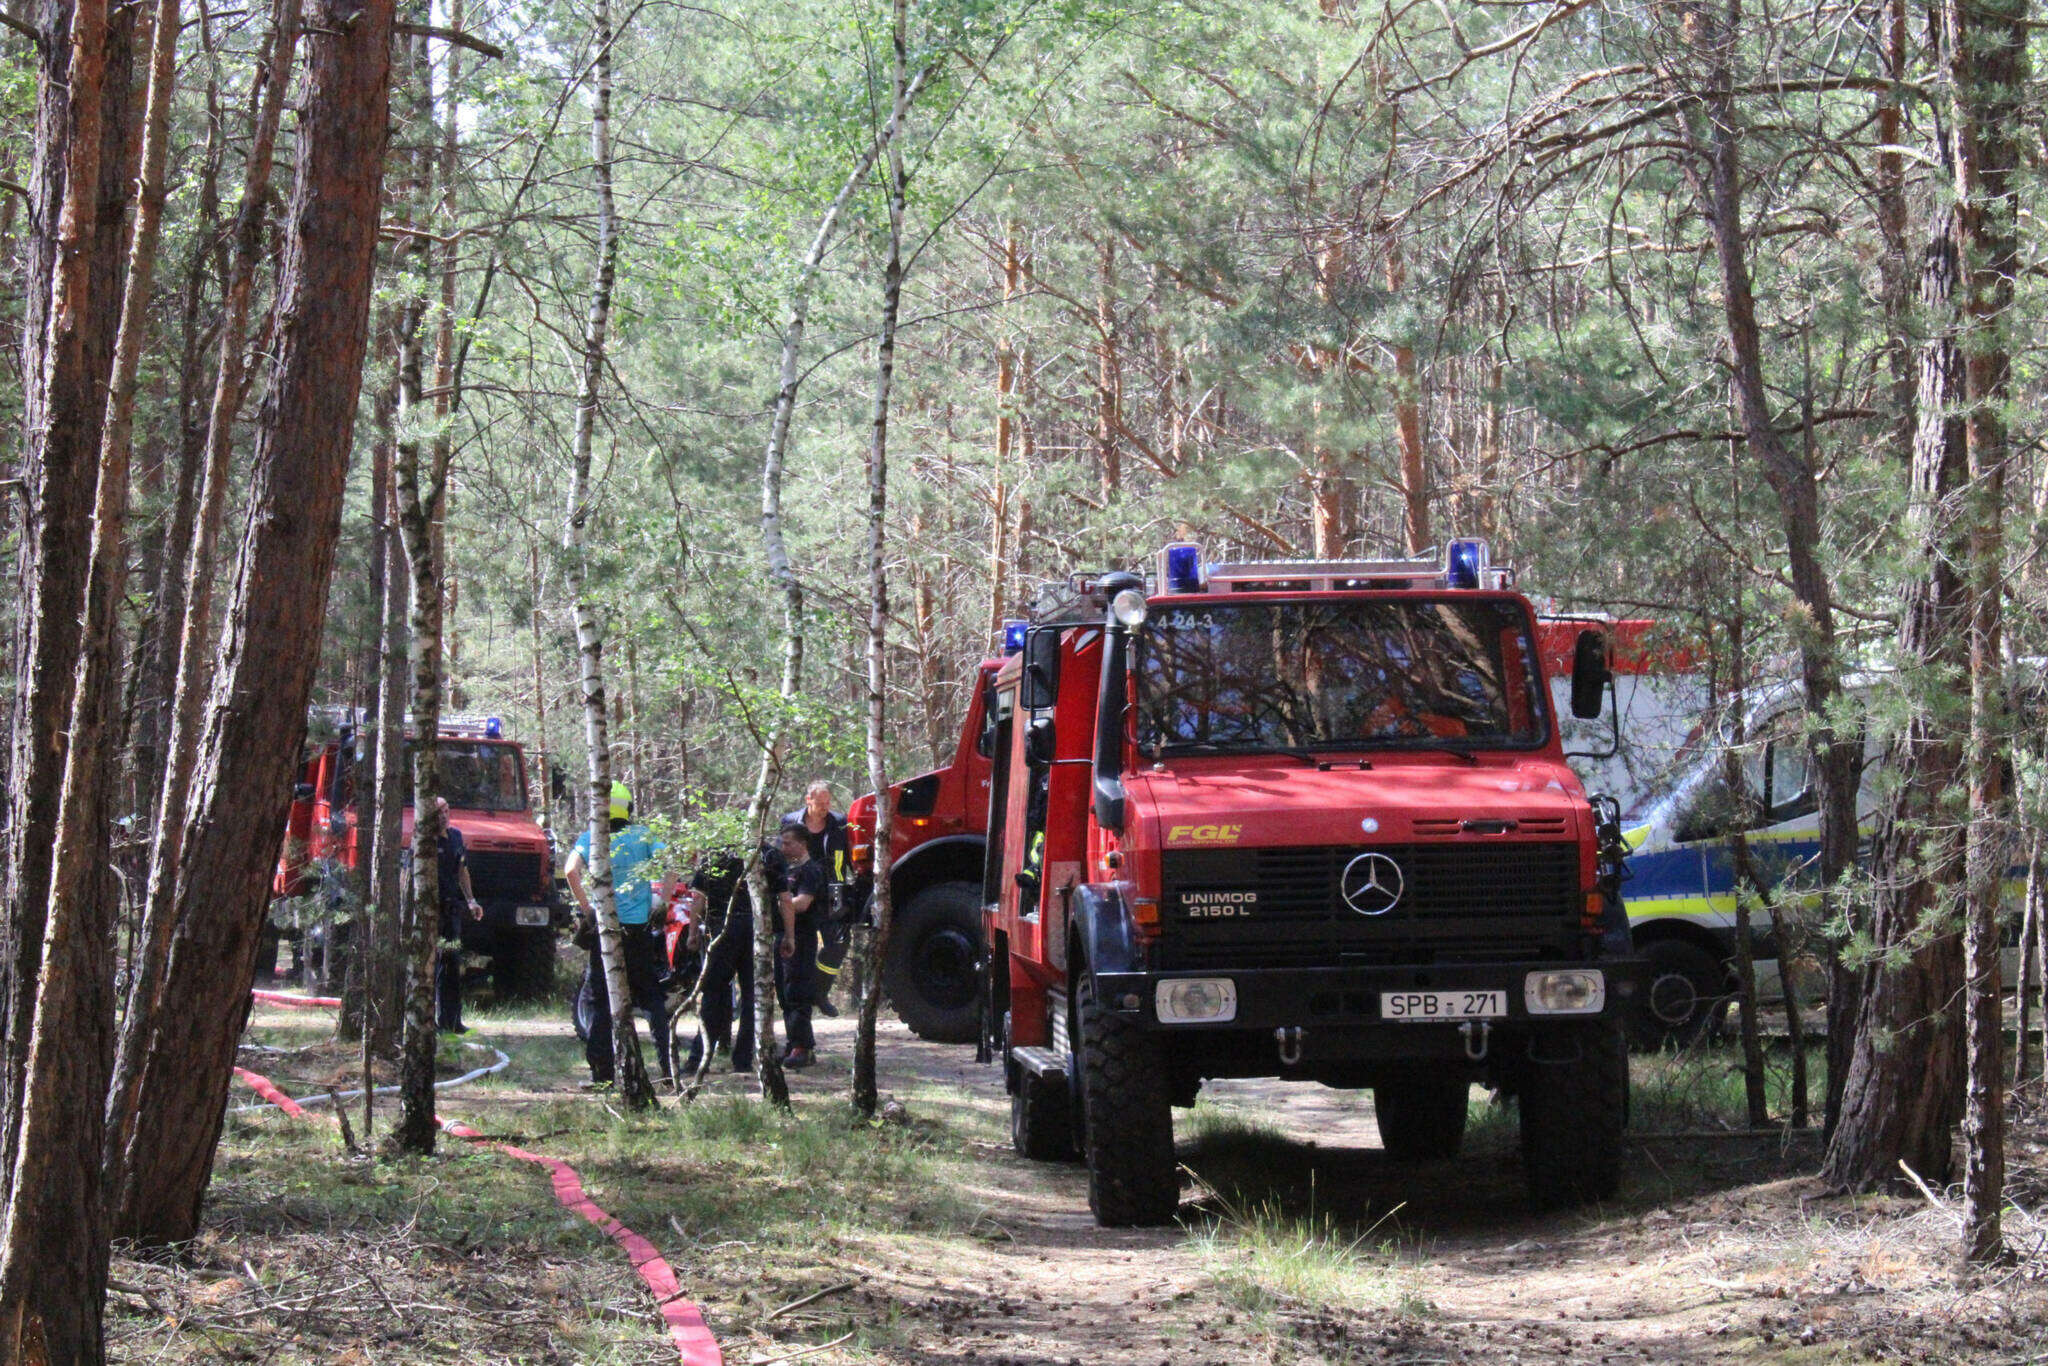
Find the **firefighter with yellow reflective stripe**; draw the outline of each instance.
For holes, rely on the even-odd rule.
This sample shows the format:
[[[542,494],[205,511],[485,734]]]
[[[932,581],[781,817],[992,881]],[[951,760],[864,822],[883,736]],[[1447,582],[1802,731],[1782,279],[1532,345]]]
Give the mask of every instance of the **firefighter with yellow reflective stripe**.
[[[817,977],[814,1007],[830,1019],[839,1013],[829,1000],[848,950],[850,926],[847,914],[849,881],[852,875],[850,838],[845,816],[833,809],[834,792],[828,782],[816,779],[807,786],[804,806],[783,816],[783,829],[800,831],[806,842],[810,858],[826,873],[830,900],[817,917],[821,939],[816,966]]]

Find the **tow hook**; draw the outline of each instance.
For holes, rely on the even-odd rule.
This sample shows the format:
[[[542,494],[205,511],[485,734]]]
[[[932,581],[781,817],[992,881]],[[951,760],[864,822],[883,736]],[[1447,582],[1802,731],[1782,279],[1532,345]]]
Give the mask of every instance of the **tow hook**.
[[[1299,1064],[1302,1054],[1302,1043],[1304,1031],[1300,1026],[1277,1027],[1274,1032],[1282,1065],[1291,1067]]]
[[[1465,1054],[1469,1060],[1477,1062],[1486,1059],[1490,1038],[1490,1021],[1463,1021],[1458,1028],[1463,1040]]]

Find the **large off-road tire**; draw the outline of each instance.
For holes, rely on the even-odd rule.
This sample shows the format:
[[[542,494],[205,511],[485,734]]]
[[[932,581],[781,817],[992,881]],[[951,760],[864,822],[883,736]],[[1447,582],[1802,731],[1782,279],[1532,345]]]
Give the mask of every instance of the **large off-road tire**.
[[[1447,1159],[1458,1155],[1466,1125],[1470,1084],[1461,1074],[1447,1077],[1416,1075],[1385,1081],[1373,1087],[1375,1112],[1383,1146],[1391,1159],[1403,1162],[1421,1162]]]
[[[981,1025],[982,955],[980,889],[966,882],[946,882],[924,888],[894,914],[882,985],[899,1017],[919,1038],[942,1043],[973,1043]]]
[[[1532,1206],[1541,1212],[1612,1198],[1620,1185],[1623,1136],[1627,1118],[1628,1053],[1620,1028],[1599,1022],[1545,1030],[1536,1040],[1520,1077],[1519,1102],[1526,1189]]]
[[[1643,1052],[1689,1043],[1700,1036],[1731,991],[1725,963],[1699,946],[1683,940],[1661,938],[1639,948],[1648,965],[1645,984],[1630,1022],[1631,1042]]]
[[[551,929],[526,929],[513,934],[502,950],[492,959],[492,984],[499,1001],[535,1001],[547,999],[554,991],[559,940]]]
[[[1084,1151],[1089,1173],[1089,1203],[1098,1223],[1104,1226],[1154,1225],[1170,1221],[1178,1211],[1180,1174],[1175,1160],[1169,1080],[1156,1039],[1143,1030],[1141,1020],[1097,1008],[1092,980],[1084,970],[1076,994],[1076,1012],[1080,1019]]]

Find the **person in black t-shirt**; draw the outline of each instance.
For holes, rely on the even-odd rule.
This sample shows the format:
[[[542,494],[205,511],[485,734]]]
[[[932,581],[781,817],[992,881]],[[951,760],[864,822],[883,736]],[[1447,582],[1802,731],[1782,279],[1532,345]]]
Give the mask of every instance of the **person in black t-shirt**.
[[[788,868],[780,898],[781,938],[778,948],[777,976],[789,1046],[782,1062],[789,1068],[808,1067],[814,1060],[815,1043],[810,1016],[815,997],[819,922],[826,908],[827,880],[825,869],[811,857],[803,831],[787,827],[781,832],[780,847]]]
[[[703,1049],[730,1050],[732,1071],[752,1071],[755,1033],[753,959],[754,922],[751,897],[744,879],[745,858],[741,851],[731,850],[709,855],[695,871],[689,886],[699,895],[690,933],[690,947],[706,949],[700,979],[699,1031],[683,1074],[694,1075],[703,1059]],[[765,847],[764,856],[775,853],[765,870],[770,886],[779,888],[783,875],[779,854]],[[738,1031],[734,1039],[734,988],[737,984],[739,1000]]]

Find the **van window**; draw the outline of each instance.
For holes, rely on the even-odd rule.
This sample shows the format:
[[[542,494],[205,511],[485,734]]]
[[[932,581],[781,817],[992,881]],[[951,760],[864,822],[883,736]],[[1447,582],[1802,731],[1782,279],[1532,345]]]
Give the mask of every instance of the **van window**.
[[[1778,824],[1817,812],[1817,797],[1813,789],[1808,768],[1809,757],[1805,741],[1798,737],[1778,737],[1767,746],[1765,769],[1767,781],[1765,800],[1768,807],[1769,823]]]

